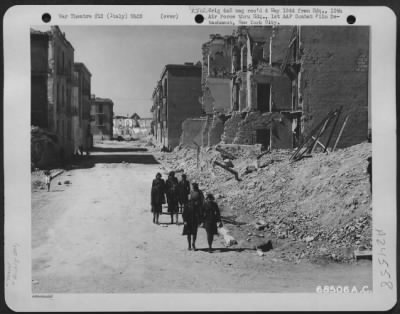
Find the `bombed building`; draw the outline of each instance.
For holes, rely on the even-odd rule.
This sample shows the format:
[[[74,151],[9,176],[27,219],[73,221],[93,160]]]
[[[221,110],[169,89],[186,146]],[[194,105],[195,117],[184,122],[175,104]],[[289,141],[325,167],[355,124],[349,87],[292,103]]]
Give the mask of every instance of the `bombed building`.
[[[241,26],[232,36],[211,35],[209,41],[203,45],[202,84],[202,95],[201,99],[204,116],[183,121],[181,143],[189,146],[193,138],[203,146],[215,145],[220,142],[227,144],[260,144],[265,148],[294,148],[332,111],[338,110],[336,125],[342,125],[347,123],[346,127],[333,129],[332,134],[324,134],[321,138],[322,143],[329,137],[337,138],[340,131],[341,138],[338,147],[350,146],[367,140],[369,126],[368,93],[369,31],[368,27],[326,26],[269,26],[245,27]]]

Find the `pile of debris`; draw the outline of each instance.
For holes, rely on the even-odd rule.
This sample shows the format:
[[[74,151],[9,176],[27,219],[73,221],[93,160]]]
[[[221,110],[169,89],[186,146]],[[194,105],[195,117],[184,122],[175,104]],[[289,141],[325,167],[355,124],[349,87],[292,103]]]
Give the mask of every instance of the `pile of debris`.
[[[52,178],[53,179],[59,175],[60,174],[64,172],[64,170],[63,169],[59,169],[43,170],[35,169],[35,170],[31,172],[31,188],[32,192],[38,191],[39,190],[43,190],[47,189],[45,182],[45,180],[46,172],[49,171]]]
[[[56,165],[58,161],[60,146],[59,145],[57,135],[41,128],[32,125],[31,130],[31,164],[32,170],[35,168],[42,168]]]
[[[270,152],[261,152],[261,148],[254,145],[220,145],[210,148],[197,150],[179,147],[171,153],[158,153],[158,159],[164,166],[166,175],[170,170],[175,170],[178,174],[184,172],[188,175],[189,180],[198,182],[202,191],[214,193],[222,211],[222,215],[231,222],[231,233],[237,239],[245,239],[238,244],[256,248],[263,242],[271,240],[275,249],[282,252],[283,256],[288,260],[310,259],[324,257],[337,261],[352,261],[354,250],[368,250],[372,249],[371,212],[371,195],[367,171],[367,159],[371,154],[371,143],[363,143],[355,146],[328,153],[315,153],[312,158],[306,158],[293,162],[290,158],[294,151],[286,150],[274,150]]]

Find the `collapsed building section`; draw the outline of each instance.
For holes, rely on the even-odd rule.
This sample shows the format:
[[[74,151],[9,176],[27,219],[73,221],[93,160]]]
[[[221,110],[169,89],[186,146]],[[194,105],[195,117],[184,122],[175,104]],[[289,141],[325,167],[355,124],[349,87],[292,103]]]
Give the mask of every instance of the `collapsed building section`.
[[[201,128],[196,136],[203,136],[198,140],[204,146],[214,145],[219,142],[227,144],[261,144],[264,149],[273,148],[294,148],[301,144],[307,134],[331,111],[343,107],[338,124],[341,125],[346,118],[349,120],[338,147],[344,147],[356,144],[366,140],[368,133],[368,89],[369,33],[368,27],[263,26],[257,27],[245,27],[241,26],[232,36],[211,35],[209,41],[203,45],[202,92],[201,100],[204,116],[201,120]],[[185,128],[193,129],[200,120],[193,119],[185,122]],[[183,135],[185,145],[191,142],[189,132]],[[333,133],[333,137],[338,137],[339,128]],[[325,141],[328,135],[324,134],[320,141]]]

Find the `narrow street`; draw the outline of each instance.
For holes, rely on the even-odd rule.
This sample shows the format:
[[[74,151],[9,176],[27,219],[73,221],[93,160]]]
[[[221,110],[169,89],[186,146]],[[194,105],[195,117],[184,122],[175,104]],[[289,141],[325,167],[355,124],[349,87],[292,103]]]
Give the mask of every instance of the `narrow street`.
[[[225,248],[219,236],[214,239],[215,251],[211,254],[206,251],[206,235],[204,229],[199,229],[197,245],[199,251],[188,251],[186,237],[181,235],[183,225],[169,225],[170,218],[166,215],[161,216],[161,225],[153,225],[150,210],[150,194],[151,182],[157,172],[162,170],[152,154],[133,142],[110,142],[97,148],[91,155],[91,162],[64,172],[52,181],[51,191],[35,190],[32,194],[32,293],[117,293],[158,292],[162,293],[187,292],[315,292],[317,285],[328,285],[355,286],[359,289],[366,285],[372,288],[371,263],[367,261],[351,265],[333,264],[319,265],[307,263],[294,264],[277,259],[269,259],[268,255],[261,257],[253,250],[245,250],[237,247]]]

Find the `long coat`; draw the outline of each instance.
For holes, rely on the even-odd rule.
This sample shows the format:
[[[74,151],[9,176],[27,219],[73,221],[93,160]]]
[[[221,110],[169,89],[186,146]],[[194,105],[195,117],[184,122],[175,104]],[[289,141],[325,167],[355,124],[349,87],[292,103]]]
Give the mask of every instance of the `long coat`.
[[[185,205],[183,210],[182,217],[185,223],[186,223],[183,229],[183,235],[193,234],[197,234],[198,227],[202,220],[202,208],[204,201],[204,196],[201,190],[194,190],[190,192],[190,198],[189,202]]]
[[[217,226],[217,222],[221,222],[220,210],[216,202],[211,200],[207,200],[204,205],[203,208],[203,217],[204,226],[206,230],[207,233],[216,234],[218,234]]]
[[[196,206],[194,206],[191,204],[186,204],[184,207],[182,215],[183,220],[185,223],[182,234],[185,235],[189,235],[193,234],[196,235],[198,227],[201,221],[201,208]]]
[[[189,181],[185,180],[181,180],[178,185],[178,200],[180,204],[187,204],[188,202],[188,197],[190,193],[190,185]]]
[[[178,211],[178,181],[176,177],[173,177],[169,176],[166,182],[166,191],[168,206],[168,212],[173,213],[179,212]]]
[[[152,183],[151,194],[151,202],[152,212],[160,213],[162,210],[162,206],[165,202],[165,194],[164,196],[165,190],[165,183],[163,179],[156,179],[158,178],[154,179]]]

